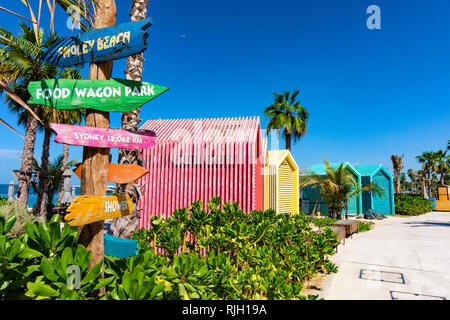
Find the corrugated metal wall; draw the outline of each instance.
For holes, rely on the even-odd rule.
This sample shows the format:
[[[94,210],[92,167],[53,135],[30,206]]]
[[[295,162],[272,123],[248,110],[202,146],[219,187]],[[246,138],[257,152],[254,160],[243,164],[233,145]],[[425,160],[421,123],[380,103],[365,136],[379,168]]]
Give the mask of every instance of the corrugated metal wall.
[[[298,177],[298,167],[288,150],[270,150],[265,172],[265,184],[264,188],[265,196],[265,209],[273,208],[278,213],[299,213],[299,200]]]
[[[278,178],[278,209],[277,207],[279,213],[293,213],[294,211],[293,193],[294,183],[294,174],[292,169],[287,161],[288,160],[284,160],[280,166],[278,172],[279,177]]]
[[[388,177],[380,170],[373,176],[372,180],[380,184],[380,186],[384,188],[385,192],[385,197],[381,198],[372,193],[372,209],[381,213],[386,214],[393,214],[391,207],[391,196],[390,181]]]
[[[169,217],[175,209],[190,206],[193,201],[201,200],[205,206],[213,197],[220,196],[223,202],[232,201],[237,201],[244,211],[261,210],[263,206],[263,182],[262,178],[263,158],[261,144],[261,133],[259,117],[243,118],[191,119],[148,120],[140,129],[153,130],[157,135],[155,147],[143,151],[142,155],[143,167],[149,170],[148,174],[138,181],[143,187],[143,195],[139,201],[140,217],[139,227],[148,227],[150,215]]]

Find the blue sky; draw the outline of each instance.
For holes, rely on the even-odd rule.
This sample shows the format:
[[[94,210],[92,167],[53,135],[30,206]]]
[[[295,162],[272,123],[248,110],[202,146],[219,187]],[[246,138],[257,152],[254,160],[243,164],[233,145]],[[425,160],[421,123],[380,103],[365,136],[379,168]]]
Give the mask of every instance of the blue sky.
[[[145,81],[169,87],[169,91],[145,105],[141,112],[141,119],[260,116],[263,129],[267,123],[262,110],[273,102],[272,92],[300,89],[299,99],[311,116],[306,136],[293,145],[293,154],[301,169],[320,162],[326,157],[332,162],[343,161],[360,164],[382,163],[391,170],[390,154],[405,154],[404,167],[419,169],[415,156],[425,151],[443,149],[450,138],[450,2],[446,0],[395,1],[333,0],[302,1],[298,0],[260,1],[247,0],[211,1],[150,0],[150,11],[153,24],[150,28],[143,75]],[[0,183],[8,183],[12,178],[11,170],[20,168],[19,154],[23,145],[23,140],[0,124]],[[370,30],[366,27],[367,7],[374,4],[381,8],[381,30]],[[117,23],[129,22],[130,1],[116,0],[118,8]],[[1,25],[18,32],[18,18],[0,10]],[[65,26],[67,14],[57,9],[56,30],[61,35],[72,34]],[[2,99],[0,103],[1,117],[24,134],[24,128],[16,126],[16,117],[8,111]],[[2,0],[0,5],[29,17],[28,11],[22,3]],[[114,62],[113,77],[124,78],[125,59]],[[81,160],[82,147],[71,146],[71,159]],[[120,128],[120,113],[111,113],[111,127]],[[54,157],[62,152],[62,145],[52,142],[50,154]],[[42,27],[48,30],[49,22],[47,8],[43,8]],[[35,155],[40,158],[43,134],[39,133]],[[113,161],[117,162],[117,152],[113,150]],[[79,184],[79,180],[75,177],[72,183]]]

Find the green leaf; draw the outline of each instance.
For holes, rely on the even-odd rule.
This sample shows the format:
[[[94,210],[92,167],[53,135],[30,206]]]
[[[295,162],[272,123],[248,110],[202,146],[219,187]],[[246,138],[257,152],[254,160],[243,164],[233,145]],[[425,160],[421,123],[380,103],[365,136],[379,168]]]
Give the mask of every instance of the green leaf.
[[[3,216],[0,216],[0,235],[5,234],[3,233],[5,224],[5,220]],[[5,233],[6,235],[6,232]]]
[[[36,250],[32,249],[28,247],[25,247],[23,251],[19,254],[19,257],[23,259],[30,259],[40,257],[44,256],[43,255],[42,253]]]
[[[181,283],[179,283],[178,286],[180,295],[182,296],[184,300],[190,300],[189,296],[186,291],[184,285]]]
[[[16,216],[12,215],[6,220],[5,225],[3,231],[4,234],[6,234],[11,230],[15,223],[17,219]],[[1,234],[1,229],[0,232]]]
[[[68,265],[71,264],[72,264],[73,260],[72,252],[72,248],[68,247],[66,248],[65,248],[61,256],[61,265],[63,269],[67,270]]]
[[[91,268],[87,274],[83,279],[80,284],[82,286],[93,280],[97,279],[101,272],[101,268],[103,263],[103,261],[101,261],[95,265]]]
[[[28,221],[26,221],[24,228],[30,239],[36,241],[36,235],[34,231],[33,224]]]
[[[115,277],[110,277],[108,278],[99,280],[97,284],[94,288],[94,291],[106,286],[112,283],[115,279]]]
[[[27,282],[27,288],[36,296],[51,297],[55,297],[59,295],[59,291],[55,290],[48,285],[40,283]]]
[[[50,220],[49,223],[57,223],[59,224],[61,220],[61,216],[58,214],[54,214]]]
[[[44,257],[41,262],[40,267],[41,270],[45,277],[51,281],[56,282],[59,278],[55,271],[53,267],[47,258]]]

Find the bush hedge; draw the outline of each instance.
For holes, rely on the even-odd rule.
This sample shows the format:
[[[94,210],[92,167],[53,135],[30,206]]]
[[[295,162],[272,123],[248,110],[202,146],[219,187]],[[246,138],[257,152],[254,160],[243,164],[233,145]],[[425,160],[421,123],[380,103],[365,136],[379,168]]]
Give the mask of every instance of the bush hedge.
[[[127,258],[104,257],[104,278],[101,278],[101,263],[87,270],[92,253],[76,242],[77,228],[65,224],[61,229],[59,216],[55,215],[48,223],[26,222],[25,227],[26,233],[16,237],[10,237],[8,233],[14,225],[14,215],[8,219],[0,218],[0,299],[98,299],[96,294],[102,287],[105,292],[101,300],[182,299],[314,299],[318,296],[302,296],[302,283],[319,273],[336,272],[337,268],[328,259],[337,243],[336,235],[328,228],[321,234],[315,233],[310,226],[315,220],[305,215],[277,214],[272,210],[244,213],[236,203],[223,205],[223,209],[219,208],[220,199],[215,198],[208,205],[208,210],[202,210],[202,202],[194,202],[191,207],[176,210],[173,216],[166,220],[158,217],[151,217],[151,229],[141,229],[134,233],[133,238],[139,241],[139,255]],[[78,266],[81,282],[75,285],[69,266]]]
[[[403,215],[408,215],[413,216],[418,215],[432,211],[434,210],[432,205],[433,201],[425,198],[421,195],[415,194],[402,194],[395,196],[395,210],[396,214]]]

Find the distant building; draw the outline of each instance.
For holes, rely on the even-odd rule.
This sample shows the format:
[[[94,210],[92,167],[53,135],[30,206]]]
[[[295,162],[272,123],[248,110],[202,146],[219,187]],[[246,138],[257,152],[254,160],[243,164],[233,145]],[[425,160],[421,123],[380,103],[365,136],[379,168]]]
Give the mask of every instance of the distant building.
[[[372,209],[383,214],[395,214],[394,201],[393,178],[391,174],[381,165],[352,165],[348,162],[344,162],[344,167],[362,187],[363,187],[375,180],[385,191],[384,197],[382,198],[370,192],[365,192],[350,199],[348,203],[348,214],[351,215],[365,214],[368,209]],[[329,215],[328,207],[321,197],[320,191],[320,187],[307,186],[301,190],[302,211],[312,214],[320,211],[322,215]],[[310,167],[309,170],[321,175],[325,175],[325,168],[324,164],[317,164]],[[338,168],[341,163],[332,163],[331,166],[334,170]]]
[[[383,214],[389,214],[387,215],[395,214],[394,201],[394,197],[393,178],[389,171],[380,164],[378,165],[356,165],[355,168],[360,173],[361,177],[362,186],[365,186],[373,181],[377,182],[385,191],[384,197],[382,198],[370,192],[363,192],[362,197],[362,212],[365,213],[368,209],[372,209]]]
[[[317,211],[320,211],[321,215],[329,215],[328,205],[322,200],[320,192],[320,187],[314,187],[310,185],[301,189],[301,193],[302,211],[306,213],[311,214],[317,213]],[[362,214],[362,202],[361,195],[352,197],[347,204],[348,205],[347,214],[352,215]],[[361,183],[361,176],[357,170],[348,162],[344,162],[343,165],[345,170],[347,170],[353,177],[356,182]],[[309,170],[317,174],[322,175],[326,175],[325,164],[317,164],[311,166]],[[341,163],[330,163],[331,167],[335,170],[338,168]],[[306,173],[302,172],[301,175]],[[342,214],[346,214],[343,211]]]

